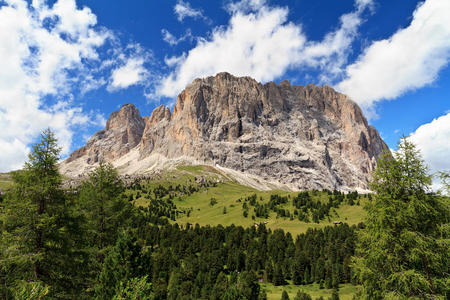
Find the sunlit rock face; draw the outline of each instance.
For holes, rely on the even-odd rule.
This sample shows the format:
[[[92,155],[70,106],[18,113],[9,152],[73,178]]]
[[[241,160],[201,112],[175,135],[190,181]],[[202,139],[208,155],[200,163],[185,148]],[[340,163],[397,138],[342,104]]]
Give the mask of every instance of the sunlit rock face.
[[[376,165],[376,159],[387,146],[380,137],[376,129],[369,126],[358,105],[344,95],[337,92],[328,86],[319,87],[314,85],[296,86],[284,81],[278,85],[272,82],[263,85],[249,77],[236,77],[226,73],[220,73],[215,76],[195,80],[180,93],[172,113],[166,106],[158,106],[149,117],[141,117],[138,110],[131,104],[124,105],[119,111],[111,114],[105,129],[98,132],[81,148],[77,150],[61,165],[62,171],[70,175],[77,167],[78,173],[89,169],[100,161],[120,162],[121,173],[144,172],[146,167],[136,168],[136,164],[150,164],[148,157],[157,155],[170,161],[182,157],[195,164],[207,164],[234,170],[257,177],[269,182],[277,182],[292,190],[309,189],[366,189],[371,173]]]

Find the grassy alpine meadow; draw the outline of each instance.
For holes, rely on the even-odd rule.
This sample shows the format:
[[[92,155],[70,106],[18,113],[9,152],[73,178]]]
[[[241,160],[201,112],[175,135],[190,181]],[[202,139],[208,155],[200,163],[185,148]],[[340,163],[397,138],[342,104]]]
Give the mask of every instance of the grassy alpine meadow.
[[[12,185],[12,181],[11,174],[9,173],[0,173],[0,191],[4,190],[8,188]]]
[[[189,215],[185,214],[181,215],[176,221],[180,224],[190,223],[194,224],[215,226],[220,224],[224,226],[233,225],[247,227],[256,224],[267,222],[266,227],[272,229],[282,229],[295,235],[306,232],[307,228],[322,228],[326,226],[332,225],[334,221],[341,221],[352,225],[360,223],[365,215],[362,206],[355,205],[351,206],[345,204],[332,211],[329,216],[317,223],[300,221],[296,218],[290,219],[290,217],[277,217],[276,212],[270,212],[268,218],[256,217],[251,208],[247,217],[243,216],[242,199],[239,203],[240,199],[256,194],[258,199],[263,198],[262,203],[267,203],[271,195],[277,194],[281,196],[290,196],[291,198],[297,194],[296,192],[288,192],[276,190],[263,192],[232,182],[227,182],[219,185],[175,201],[178,208],[183,209],[192,209]],[[279,206],[292,212],[294,208],[290,202]],[[322,192],[318,192],[317,198],[313,196],[314,200],[322,198],[326,193]],[[217,203],[211,206],[211,199],[215,199]]]
[[[282,229],[295,235],[306,232],[307,228],[322,228],[326,226],[333,225],[335,221],[348,223],[350,225],[355,225],[361,222],[366,214],[362,206],[367,200],[367,195],[358,195],[350,205],[345,195],[341,194],[343,201],[330,209],[328,214],[321,219],[313,221],[311,211],[305,211],[308,220],[299,220],[298,216],[295,211],[300,211],[293,204],[293,200],[299,193],[280,190],[260,191],[250,187],[242,185],[225,177],[212,167],[206,166],[179,166],[177,169],[163,174],[157,178],[147,182],[143,182],[138,189],[128,189],[127,195],[133,199],[135,205],[146,207],[155,196],[154,191],[160,187],[170,190],[176,190],[168,193],[161,198],[167,200],[171,199],[176,206],[178,213],[176,219],[172,221],[184,226],[185,223],[214,226],[219,225],[227,226],[232,225],[247,227],[264,222],[267,228],[273,229]],[[284,210],[288,216],[282,216],[275,211],[269,209],[266,216],[257,216],[255,205],[251,205],[246,198],[255,197],[257,205],[268,205],[274,195],[284,198],[288,201],[276,205],[276,210]],[[330,198],[337,197],[330,191],[308,191],[310,201],[326,204]],[[243,214],[246,209],[248,214]]]
[[[320,289],[319,284],[299,285],[295,285],[291,284],[283,286],[275,286],[271,283],[260,283],[261,290],[265,290],[268,300],[277,300],[281,299],[283,291],[286,291],[288,294],[290,299],[294,299],[299,290],[309,294],[313,300],[322,296],[325,300],[331,298],[332,289]],[[351,300],[355,294],[358,287],[351,284],[341,284],[339,290],[339,300]]]

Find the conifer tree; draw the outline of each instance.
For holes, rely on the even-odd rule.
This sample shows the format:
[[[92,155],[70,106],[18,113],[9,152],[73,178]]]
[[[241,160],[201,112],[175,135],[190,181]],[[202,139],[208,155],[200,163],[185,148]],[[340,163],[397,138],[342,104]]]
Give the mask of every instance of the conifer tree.
[[[254,272],[243,271],[239,276],[237,285],[240,292],[244,298],[243,299],[253,300],[257,300],[259,295],[260,289],[260,287],[257,281],[257,278]]]
[[[262,290],[259,295],[258,298],[258,300],[267,300],[267,293],[264,291],[266,290]]]
[[[308,268],[305,268],[304,275],[304,280],[305,284],[307,284],[311,283],[310,280],[310,273]]]
[[[228,280],[226,276],[223,272],[220,272],[220,273],[217,278],[216,282],[211,293],[211,299],[213,300],[217,300],[222,299],[223,295],[224,295],[228,288]]]
[[[285,283],[285,281],[283,273],[281,267],[278,265],[280,264],[275,264],[273,276],[273,283],[275,286],[284,285]]]
[[[98,299],[110,299],[119,292],[121,288],[120,284],[125,285],[133,278],[142,277],[150,273],[150,253],[143,250],[142,246],[138,245],[136,238],[129,232],[121,232],[114,247],[110,249],[105,259],[102,270],[97,280],[97,284],[95,288],[96,295]]]
[[[294,299],[295,300],[312,300],[311,296],[308,294],[300,290],[299,290],[296,295]]]
[[[147,276],[142,277],[134,278],[125,283],[121,282],[119,290],[116,295],[111,299],[115,300],[149,300],[154,299],[154,295],[152,292],[152,285],[148,281]]]
[[[297,285],[301,285],[303,282],[302,274],[299,264],[295,263],[292,268],[292,276],[293,284]]]
[[[281,300],[289,300],[290,299],[288,293],[284,290],[283,289]]]
[[[100,263],[103,262],[104,256],[108,247],[114,245],[120,228],[128,221],[131,215],[131,205],[122,196],[124,189],[123,183],[117,172],[111,164],[107,163],[100,163],[98,167],[88,175],[88,179],[82,183],[79,193],[80,195],[80,205],[86,216],[86,230],[93,252],[97,253],[97,257]]]
[[[431,183],[431,179],[427,172],[427,168],[415,147],[407,138],[402,138],[398,150],[393,157],[389,154],[383,154],[374,173],[371,187],[376,194],[366,207],[367,215],[364,223],[366,227],[359,232],[358,245],[353,264],[357,277],[363,285],[363,299],[404,298],[432,298],[438,295],[444,295],[450,286],[448,277],[449,271],[449,205],[443,202],[441,197],[429,192]]]
[[[333,289],[333,291],[331,296],[332,297],[328,299],[334,300],[338,300],[340,299],[339,297],[339,293],[337,289]]]
[[[169,279],[168,286],[167,299],[171,300],[175,300],[179,297],[180,289],[182,282],[182,277],[180,273],[179,269],[175,269],[171,274]]]
[[[58,165],[60,150],[57,144],[57,140],[52,130],[48,129],[41,134],[41,140],[34,146],[23,169],[13,173],[13,186],[9,192],[3,204],[2,223],[0,239],[0,264],[8,273],[8,286],[12,287],[21,282],[35,282],[36,287],[44,285],[50,287],[49,293],[55,297],[60,293],[67,293],[73,288],[71,274],[69,267],[71,250],[69,246],[70,237],[67,235],[70,230],[68,211],[65,194],[61,187],[62,178],[58,170]]]

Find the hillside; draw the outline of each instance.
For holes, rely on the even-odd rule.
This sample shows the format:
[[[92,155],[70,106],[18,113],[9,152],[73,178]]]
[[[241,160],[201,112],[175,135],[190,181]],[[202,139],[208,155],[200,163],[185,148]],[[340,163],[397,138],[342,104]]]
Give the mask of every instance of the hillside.
[[[0,173],[0,192],[4,191],[6,189],[11,186],[12,182],[11,174],[9,173]]]
[[[335,191],[325,191],[291,192],[280,190],[261,191],[241,184],[227,177],[208,166],[180,166],[175,170],[161,174],[149,180],[138,180],[129,186],[126,195],[136,206],[147,207],[151,205],[153,211],[157,207],[165,208],[162,215],[181,225],[194,224],[215,226],[219,225],[226,226],[233,225],[247,227],[264,225],[271,230],[282,229],[294,236],[300,233],[304,233],[309,228],[321,228],[332,225],[336,222],[344,222],[350,225],[356,225],[361,222],[365,214],[362,206],[367,200],[367,195],[359,195],[355,193],[345,194]]]

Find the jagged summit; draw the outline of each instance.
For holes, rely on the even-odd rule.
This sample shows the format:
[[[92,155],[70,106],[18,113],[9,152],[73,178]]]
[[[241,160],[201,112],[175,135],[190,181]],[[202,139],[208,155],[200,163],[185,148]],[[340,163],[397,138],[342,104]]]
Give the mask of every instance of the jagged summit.
[[[117,112],[112,113],[104,130],[97,132],[84,146],[73,153],[61,166],[63,173],[73,176],[86,171],[102,160],[113,162],[122,173],[144,173],[155,168],[163,168],[176,160],[196,164],[208,164],[238,176],[249,176],[263,182],[278,184],[289,189],[334,188],[346,189],[365,188],[376,163],[376,159],[386,147],[376,130],[368,124],[360,108],[346,96],[327,86],[320,87],[312,84],[305,86],[292,85],[286,80],[277,85],[273,81],[264,85],[249,77],[236,77],[228,73],[220,73],[215,76],[196,79],[179,94],[173,113],[164,104],[154,109],[150,117],[141,117],[137,108],[131,104],[126,104]]]

